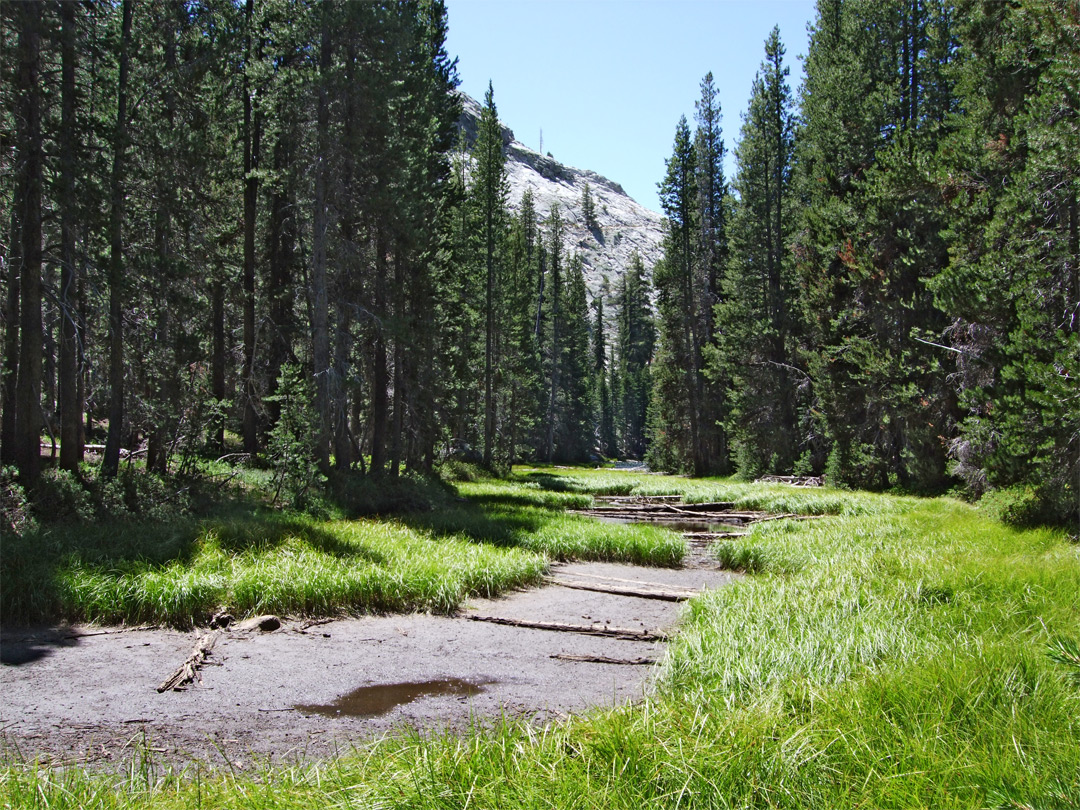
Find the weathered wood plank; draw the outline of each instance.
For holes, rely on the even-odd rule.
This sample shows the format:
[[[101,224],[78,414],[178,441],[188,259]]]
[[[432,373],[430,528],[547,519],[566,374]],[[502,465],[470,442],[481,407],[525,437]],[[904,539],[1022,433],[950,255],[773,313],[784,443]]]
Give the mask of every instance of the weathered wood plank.
[[[595,655],[584,655],[560,653],[549,656],[554,659],[575,662],[626,665],[649,665],[655,663],[655,659],[645,657],[641,657],[630,659],[621,659]]]
[[[666,641],[669,637],[662,632],[647,630],[638,630],[631,628],[620,628],[596,624],[592,625],[575,625],[556,622],[535,621],[523,620],[492,616],[481,616],[469,615],[469,620],[486,622],[529,629],[537,629],[560,632],[570,632],[582,634],[637,641]]]

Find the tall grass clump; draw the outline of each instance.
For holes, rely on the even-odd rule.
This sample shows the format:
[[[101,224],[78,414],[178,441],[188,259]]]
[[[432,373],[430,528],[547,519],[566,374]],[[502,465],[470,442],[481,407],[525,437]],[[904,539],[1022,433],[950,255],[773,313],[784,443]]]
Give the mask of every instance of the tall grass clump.
[[[106,623],[158,623],[185,627],[206,621],[219,608],[241,613],[270,612],[298,615],[324,615],[411,610],[454,611],[469,595],[488,595],[539,581],[547,567],[545,557],[527,550],[475,543],[462,536],[434,537],[397,523],[368,521],[320,521],[304,516],[271,516],[159,526],[55,528],[5,542],[2,596],[4,621],[14,623],[64,620]]]

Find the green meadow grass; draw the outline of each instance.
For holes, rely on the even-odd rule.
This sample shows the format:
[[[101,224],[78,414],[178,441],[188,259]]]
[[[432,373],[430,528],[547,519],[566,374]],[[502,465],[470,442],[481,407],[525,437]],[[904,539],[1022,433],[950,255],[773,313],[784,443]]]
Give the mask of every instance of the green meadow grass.
[[[746,536],[719,544],[718,555],[754,574],[692,601],[644,702],[540,727],[506,721],[457,736],[407,736],[380,740],[340,759],[287,766],[263,766],[255,773],[176,771],[156,764],[150,752],[125,776],[41,769],[14,761],[0,771],[0,793],[5,807],[94,808],[447,808],[940,808],[1060,810],[1080,807],[1080,599],[1080,547],[1059,531],[1011,529],[956,501],[763,488],[726,482],[635,476],[631,485],[670,489],[706,500],[723,491],[749,501],[822,505],[822,519],[759,524]],[[466,498],[540,498],[522,510],[552,511],[535,490],[573,496],[615,486],[614,473],[573,470],[564,482],[526,477],[506,486],[481,482]]]
[[[55,529],[4,545],[3,594],[4,622],[62,620],[107,623],[157,623],[185,626],[204,622],[222,607],[240,615],[269,612],[291,615],[308,615],[425,610],[451,613],[469,595],[488,595],[539,581],[548,565],[542,556],[528,551],[477,543],[462,537],[433,537],[391,521],[317,521],[307,517],[267,516],[260,518],[183,524],[171,527],[128,525]]]
[[[680,563],[686,546],[678,534],[645,526],[601,525],[563,510],[590,505],[591,495],[547,491],[534,484],[490,480],[460,484],[458,496],[434,499],[432,508],[402,513],[391,519],[320,520],[307,516],[234,509],[214,518],[151,525],[121,521],[101,525],[79,524],[47,526],[20,538],[4,537],[0,579],[0,614],[6,624],[76,621],[103,623],[157,623],[185,627],[206,622],[219,608],[241,615],[265,612],[306,616],[415,611],[454,612],[469,595],[488,596],[540,581],[551,560],[607,560],[671,566]]]

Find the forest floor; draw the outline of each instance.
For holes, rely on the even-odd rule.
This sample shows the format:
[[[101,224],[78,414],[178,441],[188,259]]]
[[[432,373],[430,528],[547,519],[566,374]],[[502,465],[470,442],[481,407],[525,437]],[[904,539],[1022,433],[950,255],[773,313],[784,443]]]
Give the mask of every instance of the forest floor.
[[[4,633],[2,640],[0,743],[9,751],[49,767],[78,765],[109,770],[148,754],[156,761],[182,766],[197,762],[207,768],[249,769],[259,761],[296,761],[338,754],[387,734],[465,730],[511,717],[543,722],[592,709],[633,703],[650,688],[651,665],[665,654],[663,640],[633,640],[467,620],[477,616],[668,633],[676,631],[680,603],[562,586],[558,583],[682,593],[723,586],[740,575],[708,568],[699,557],[692,567],[673,569],[602,563],[574,563],[557,566],[545,587],[523,589],[498,599],[473,599],[456,615],[407,614],[322,621],[288,619],[275,631],[225,629],[195,680],[182,691],[157,692],[156,687],[189,655],[198,632],[80,625]]]

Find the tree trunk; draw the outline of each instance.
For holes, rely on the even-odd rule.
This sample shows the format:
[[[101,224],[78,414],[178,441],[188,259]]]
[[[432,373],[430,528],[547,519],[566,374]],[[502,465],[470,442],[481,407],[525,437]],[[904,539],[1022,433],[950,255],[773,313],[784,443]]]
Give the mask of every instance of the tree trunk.
[[[376,238],[375,308],[376,322],[374,326],[372,384],[371,471],[374,475],[382,474],[386,461],[386,432],[388,417],[388,383],[387,352],[383,328],[383,324],[386,314],[386,248],[385,239],[381,231],[384,225],[378,224],[379,233]]]
[[[268,384],[271,397],[276,394],[278,381],[282,368],[290,360],[294,330],[293,317],[293,263],[295,259],[296,238],[295,197],[289,170],[293,152],[291,129],[279,133],[273,150],[274,168],[279,181],[271,196],[269,223],[268,279],[267,290],[271,333],[269,337]],[[271,399],[268,404],[270,426],[276,425],[280,417],[281,404]],[[286,111],[280,107],[277,112],[279,122],[284,120]]]
[[[333,371],[330,366],[330,348],[328,314],[327,268],[327,241],[328,233],[327,186],[329,166],[329,73],[331,65],[330,8],[329,0],[324,0],[322,7],[322,21],[317,119],[317,143],[313,225],[313,253],[311,283],[312,307],[312,345],[315,382],[315,406],[317,417],[316,445],[314,455],[321,471],[327,473],[330,467],[329,453],[331,424],[330,411]]]
[[[118,471],[121,436],[124,414],[124,366],[122,304],[123,266],[123,250],[122,231],[124,212],[123,174],[127,135],[127,89],[132,16],[131,0],[122,0],[122,25],[117,98],[117,115],[114,138],[110,193],[109,323],[110,388],[109,425],[102,465],[102,474],[106,477],[115,477]]]
[[[253,105],[250,75],[253,56],[251,38],[254,25],[254,0],[247,0],[245,14],[246,27],[245,64],[243,83],[244,107],[244,236],[242,280],[243,288],[243,342],[242,393],[243,405],[242,427],[244,452],[255,456],[259,450],[258,433],[257,393],[254,376],[256,330],[255,307],[255,238],[259,182],[258,175],[261,128],[261,116],[257,106]]]
[[[346,470],[351,467],[353,460],[353,445],[349,427],[349,408],[348,391],[343,383],[347,376],[349,357],[351,349],[351,321],[349,304],[339,301],[336,311],[336,332],[334,346],[334,371],[338,383],[334,390],[333,415],[333,436],[335,465],[337,469]]]
[[[20,228],[22,268],[20,280],[20,348],[15,404],[15,458],[24,484],[34,484],[40,473],[41,398],[43,346],[41,273],[42,269],[42,194],[44,159],[41,126],[40,45],[42,18],[42,4],[28,3],[21,6],[18,82],[22,130],[18,145],[23,166],[23,198],[14,203],[21,206]]]
[[[211,351],[211,393],[218,409],[224,409],[226,396],[225,373],[225,327],[224,304],[224,285],[220,275],[213,280],[211,291],[212,346]],[[210,442],[218,452],[223,452],[224,444],[224,415],[218,412],[211,430]]]
[[[22,270],[21,239],[21,206],[15,203],[10,213],[10,249],[6,260],[7,282],[4,315],[5,332],[2,377],[2,395],[3,409],[0,415],[0,461],[5,465],[14,464],[16,459],[16,410],[20,341],[20,282]],[[25,198],[25,174],[16,159],[14,202]]]
[[[76,233],[77,209],[76,186],[76,52],[76,4],[63,2],[59,6],[62,23],[62,68],[59,200],[61,223],[61,273],[59,295],[60,325],[59,370],[60,451],[60,468],[76,473],[82,455],[81,437],[82,411],[78,388],[78,312],[76,304],[77,282]]]

